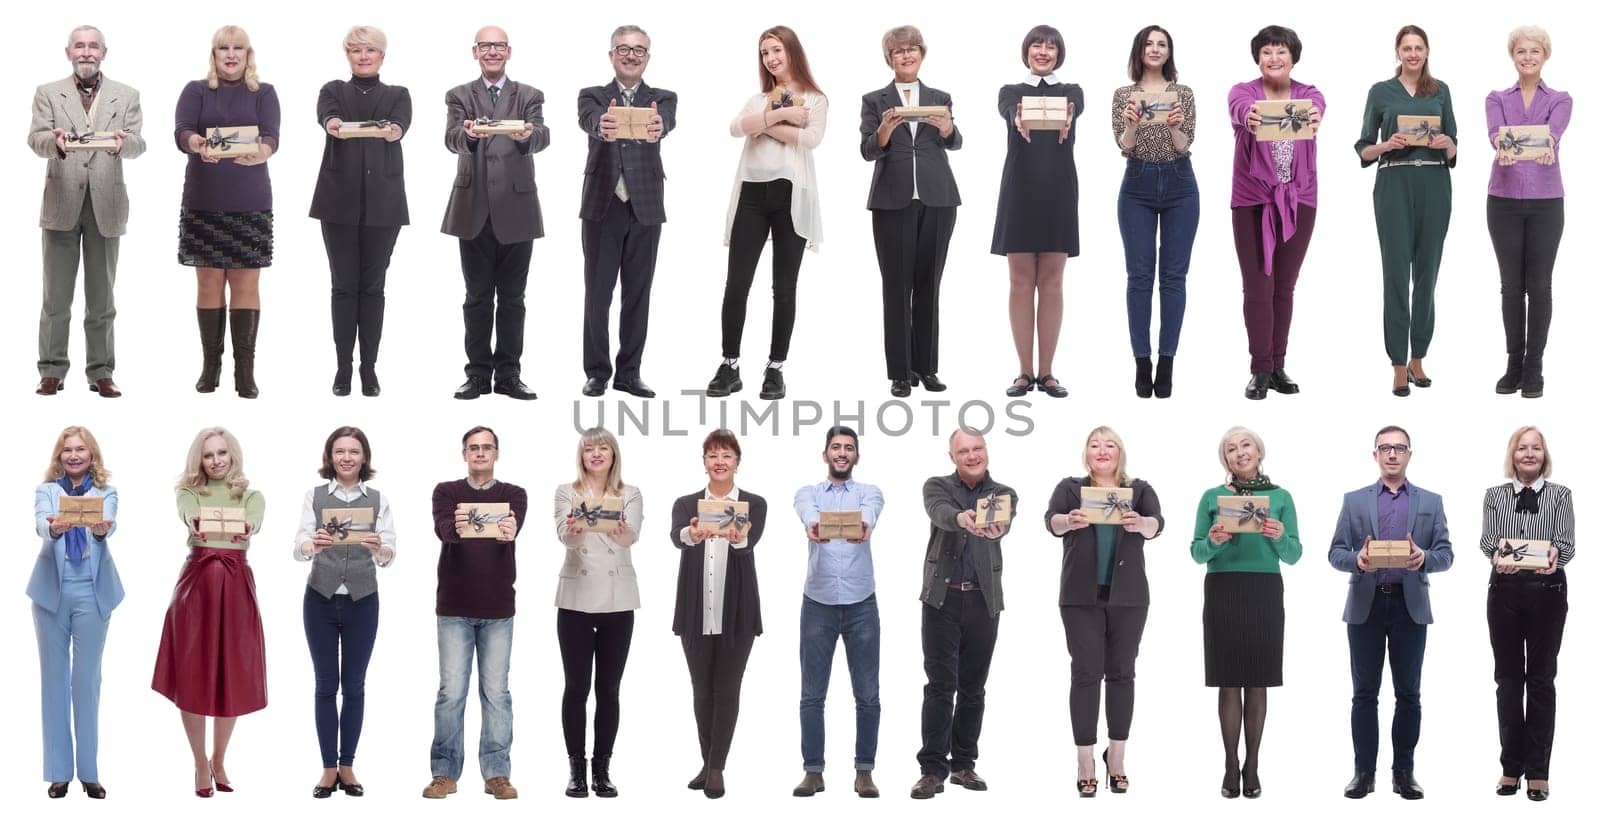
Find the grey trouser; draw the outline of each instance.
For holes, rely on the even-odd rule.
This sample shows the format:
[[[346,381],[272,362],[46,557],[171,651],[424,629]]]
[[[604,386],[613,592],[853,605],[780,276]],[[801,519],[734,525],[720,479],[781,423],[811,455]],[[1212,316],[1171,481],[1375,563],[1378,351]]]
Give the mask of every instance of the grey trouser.
[[[43,298],[39,326],[39,372],[41,376],[64,379],[69,366],[68,349],[71,314],[81,250],[84,275],[84,319],[86,374],[91,382],[111,376],[115,367],[113,322],[116,314],[113,295],[119,238],[102,236],[97,226],[90,195],[86,191],[77,226],[66,231],[42,230],[43,272]]]

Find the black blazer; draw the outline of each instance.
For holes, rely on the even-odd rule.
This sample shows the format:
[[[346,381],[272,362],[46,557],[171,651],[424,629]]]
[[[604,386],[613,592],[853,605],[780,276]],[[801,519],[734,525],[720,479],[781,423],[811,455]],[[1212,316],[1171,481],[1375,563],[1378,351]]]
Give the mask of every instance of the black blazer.
[[[401,141],[390,142],[383,139],[338,139],[324,132],[325,143],[322,162],[310,208],[310,218],[343,225],[402,226],[410,223],[403,177],[404,168]],[[319,94],[317,108],[318,124],[324,127],[332,117],[351,122],[384,119],[399,125],[407,133],[412,123],[412,105],[407,88],[380,83],[366,95],[348,81],[336,80],[324,85]]]
[[[920,123],[914,137],[908,123],[893,130],[888,147],[879,146],[876,134],[884,112],[903,104],[892,81],[887,87],[863,95],[861,113],[862,157],[875,163],[867,209],[901,209],[910,205],[913,192],[912,170],[915,166],[915,190],[924,205],[934,207],[954,207],[960,205],[960,196],[945,152],[962,148],[962,138],[959,128],[954,126],[949,138],[941,138],[937,129]],[[930,106],[951,104],[950,94],[921,84],[919,104]]]
[[[750,527],[745,548],[731,548],[727,566],[724,595],[723,634],[753,637],[763,632],[754,551],[764,531],[768,505],[763,498],[740,488],[738,500],[749,502]],[[671,522],[671,541],[681,551],[672,631],[679,636],[701,636],[704,604],[704,543],[683,544],[680,534],[698,514],[698,504],[706,492],[702,489],[678,498],[673,504]]]
[[[443,233],[464,239],[477,238],[486,223],[492,223],[497,240],[504,245],[542,238],[544,233],[536,184],[533,154],[546,149],[551,138],[542,113],[544,94],[535,87],[509,80],[505,81],[497,104],[492,102],[481,76],[446,93],[447,118],[443,143],[457,156],[457,169],[441,229]],[[509,136],[486,136],[474,139],[467,135],[462,122],[481,117],[503,120],[519,119],[532,124],[532,134],[527,141],[517,141]]]
[[[1070,531],[1063,535],[1063,557],[1058,605],[1096,605],[1098,589],[1098,552],[1095,532],[1092,527]],[[1145,568],[1144,544],[1146,540],[1142,534],[1123,531],[1120,526],[1115,550],[1114,569],[1108,604],[1116,606],[1149,606],[1150,597]],[[1046,528],[1056,535],[1049,525],[1052,515],[1065,514],[1082,506],[1081,488],[1092,485],[1087,478],[1066,478],[1059,483],[1052,496],[1045,514]],[[1128,486],[1133,490],[1132,508],[1141,516],[1154,517],[1158,523],[1157,536],[1165,528],[1157,495],[1148,483],[1135,478]]]
[[[578,120],[580,127],[588,136],[588,152],[585,166],[579,218],[585,220],[600,220],[611,203],[618,176],[623,178],[635,216],[645,226],[665,223],[663,184],[665,176],[660,153],[660,142],[618,139],[609,143],[599,136],[600,120],[614,100],[621,106],[621,91],[614,79],[608,85],[584,88],[578,95]],[[651,87],[641,80],[633,102],[634,107],[647,108],[654,102],[662,122],[662,140],[675,128],[677,95],[670,91]]]

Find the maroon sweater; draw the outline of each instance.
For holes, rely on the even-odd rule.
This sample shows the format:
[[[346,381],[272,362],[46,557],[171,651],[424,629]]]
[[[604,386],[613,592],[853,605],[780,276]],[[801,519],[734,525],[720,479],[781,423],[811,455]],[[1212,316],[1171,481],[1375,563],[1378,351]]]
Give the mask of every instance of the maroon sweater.
[[[457,503],[492,502],[509,502],[520,532],[526,526],[527,496],[523,488],[498,480],[486,490],[476,490],[465,479],[436,484],[433,494],[433,515],[436,534],[442,543],[437,571],[438,581],[436,604],[436,615],[482,619],[506,619],[515,615],[515,542],[502,542],[479,539],[463,541],[456,534],[454,516]]]

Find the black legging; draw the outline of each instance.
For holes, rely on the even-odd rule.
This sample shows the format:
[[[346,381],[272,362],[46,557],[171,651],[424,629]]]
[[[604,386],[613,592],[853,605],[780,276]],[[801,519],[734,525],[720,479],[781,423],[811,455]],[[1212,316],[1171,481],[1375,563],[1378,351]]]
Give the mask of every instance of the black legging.
[[[791,211],[792,183],[785,178],[769,182],[743,182],[730,233],[727,277],[721,312],[723,357],[739,358],[748,298],[761,253],[770,232],[772,241],[773,307],[770,361],[786,360],[795,320],[797,282],[806,242],[795,232]]]
[[[562,701],[562,725],[569,758],[585,758],[586,711],[592,676],[596,699],[594,756],[609,757],[612,753],[620,717],[619,689],[630,646],[635,612],[592,613],[558,609],[556,625],[565,678],[565,688]]]
[[[1116,741],[1128,740],[1134,704],[1134,666],[1148,613],[1148,606],[1108,606],[1102,597],[1096,605],[1059,606],[1069,648],[1071,683],[1069,694],[1069,709],[1075,745],[1090,746],[1096,744],[1102,681],[1105,687],[1105,707],[1108,739]]]
[[[1510,199],[1490,195],[1487,204],[1488,229],[1500,270],[1503,321],[1508,355],[1521,356],[1541,366],[1552,313],[1552,280],[1553,268],[1564,226],[1564,199]]]

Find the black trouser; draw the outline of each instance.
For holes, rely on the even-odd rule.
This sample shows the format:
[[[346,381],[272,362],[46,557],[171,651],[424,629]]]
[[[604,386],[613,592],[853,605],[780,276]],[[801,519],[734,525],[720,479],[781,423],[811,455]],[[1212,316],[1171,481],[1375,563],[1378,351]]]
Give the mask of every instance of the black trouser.
[[[377,592],[355,601],[348,594],[325,597],[307,585],[303,601],[303,624],[315,674],[314,715],[323,767],[352,766],[364,719],[364,683],[378,628],[380,603]],[[342,695],[343,708],[336,702],[335,695]]]
[[[337,365],[342,368],[351,364],[357,340],[359,335],[361,366],[370,368],[375,365],[383,327],[386,275],[400,227],[348,225],[322,221],[322,231],[330,267],[332,323]]]
[[[1552,280],[1553,268],[1564,226],[1564,199],[1509,199],[1490,195],[1487,202],[1488,229],[1500,270],[1502,314],[1508,355],[1520,355],[1537,363],[1542,362],[1552,311]]]
[[[872,210],[873,235],[882,280],[885,353],[889,379],[906,380],[911,372],[923,375],[936,373],[938,368],[939,290],[948,247],[956,219],[957,207],[927,207],[918,198],[904,208],[896,210]]]
[[[1490,640],[1494,656],[1497,706],[1503,775],[1514,778],[1525,776],[1530,780],[1547,780],[1555,725],[1557,661],[1568,611],[1568,602],[1565,573],[1559,570],[1548,577],[1535,574],[1497,574],[1492,577],[1488,593],[1487,610]]]
[[[466,374],[498,381],[516,379],[520,374],[520,358],[523,352],[525,311],[524,299],[533,241],[502,243],[496,238],[491,224],[487,221],[477,237],[460,240],[460,255],[466,295],[462,308],[465,330]],[[491,351],[491,334],[495,339]]]
[[[1108,740],[1119,741],[1128,739],[1134,705],[1135,662],[1148,613],[1148,606],[1108,606],[1103,595],[1096,605],[1059,606],[1071,662],[1070,673],[1069,709],[1075,745],[1092,746],[1096,744],[1102,681],[1105,686],[1105,703]]]
[[[647,331],[651,288],[662,225],[646,225],[639,222],[630,203],[621,201],[614,195],[601,219],[582,221],[582,241],[584,257],[585,303],[583,342],[583,365],[586,376],[606,380],[613,375],[609,349],[609,310],[620,272],[621,302],[618,333],[619,343],[615,374],[620,381],[638,380]]]
[[[761,253],[769,234],[772,240],[773,310],[770,361],[786,360],[795,320],[797,283],[806,241],[795,232],[791,211],[792,183],[785,178],[769,182],[743,182],[730,234],[727,277],[721,315],[723,357],[739,358],[748,297]]]
[[[558,608],[556,627],[565,677],[561,719],[568,755],[572,758],[585,758],[586,720],[587,703],[592,681],[596,699],[594,756],[603,758],[612,754],[620,716],[620,684],[629,651],[634,622],[634,612],[590,613]]]
[[[926,682],[921,717],[923,744],[917,756],[923,774],[944,778],[952,772],[975,768],[985,705],[985,687],[997,637],[999,616],[990,614],[981,590],[950,591],[940,609],[923,604],[921,632]]]
[[[733,634],[702,635],[686,634],[681,639],[693,687],[694,709],[703,764],[707,769],[724,770],[738,716],[742,680],[755,637]]]

